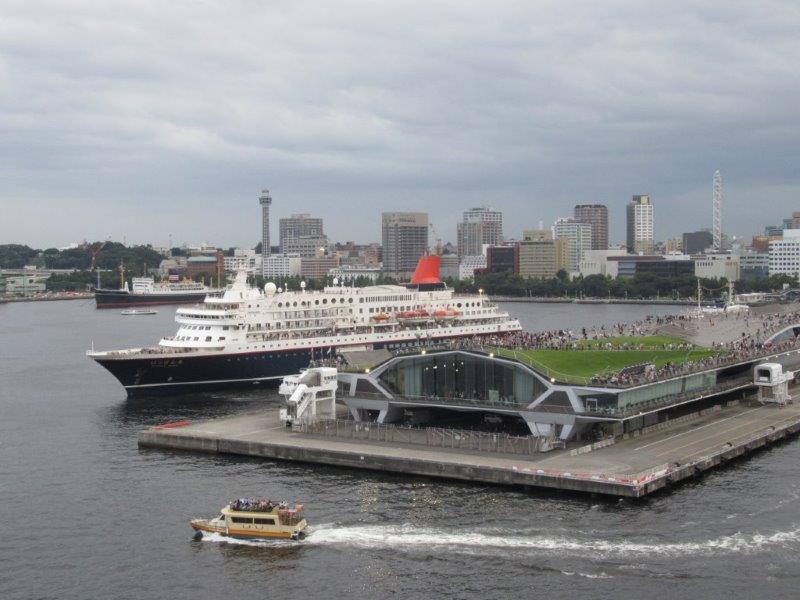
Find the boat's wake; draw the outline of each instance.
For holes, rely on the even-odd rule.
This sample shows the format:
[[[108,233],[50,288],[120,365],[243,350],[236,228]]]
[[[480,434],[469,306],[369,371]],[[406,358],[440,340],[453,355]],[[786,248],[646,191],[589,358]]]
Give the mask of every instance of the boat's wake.
[[[228,537],[215,533],[204,532],[201,541],[222,543],[255,547],[265,547],[265,548],[294,546],[301,542],[289,539],[266,539],[262,540],[250,539],[240,539]]]
[[[756,533],[750,534],[738,533],[707,540],[679,542],[646,542],[572,538],[562,536],[528,535],[511,532],[505,535],[496,531],[489,533],[421,528],[408,525],[398,526],[348,526],[322,525],[313,528],[305,539],[299,542],[290,540],[248,540],[234,539],[216,534],[204,534],[203,541],[258,547],[317,546],[345,546],[364,549],[389,549],[412,552],[433,549],[445,549],[456,553],[507,554],[511,553],[586,556],[611,559],[616,557],[659,556],[664,557],[721,554],[750,554],[783,548],[795,550],[800,549],[800,527],[767,535]]]
[[[350,527],[318,526],[304,543],[315,545],[345,545],[353,547],[373,549],[388,548],[411,551],[435,548],[446,548],[455,552],[505,553],[509,552],[540,553],[585,556],[589,553],[594,557],[677,556],[737,553],[754,553],[781,548],[800,549],[800,527],[787,531],[767,535],[738,533],[708,540],[679,542],[658,542],[616,541],[596,539],[583,539],[542,535],[527,535],[511,532],[506,535],[496,532],[486,533],[418,528],[407,526],[354,526]]]

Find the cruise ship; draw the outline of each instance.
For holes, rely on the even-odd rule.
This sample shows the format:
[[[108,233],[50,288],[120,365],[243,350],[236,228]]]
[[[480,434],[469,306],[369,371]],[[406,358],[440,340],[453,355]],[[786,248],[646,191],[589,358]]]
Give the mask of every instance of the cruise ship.
[[[90,351],[86,354],[104,367],[121,382],[129,396],[175,394],[255,384],[277,380],[307,367],[312,360],[335,357],[340,352],[382,349],[396,351],[452,339],[501,334],[521,330],[520,323],[482,294],[458,295],[439,280],[439,257],[434,255],[421,258],[410,285],[380,285],[358,288],[341,284],[327,287],[320,291],[301,290],[282,290],[270,281],[262,290],[249,286],[245,273],[239,273],[233,283],[221,295],[208,295],[201,305],[177,308],[175,319],[179,326],[175,336],[162,338],[156,346],[108,351]]]
[[[162,282],[156,283],[152,277],[134,277],[132,281],[132,289],[128,288],[126,281],[120,289],[97,289],[95,293],[96,308],[123,308],[173,304],[193,304],[204,300],[207,294],[221,292],[221,290],[212,289],[200,282],[188,281]]]

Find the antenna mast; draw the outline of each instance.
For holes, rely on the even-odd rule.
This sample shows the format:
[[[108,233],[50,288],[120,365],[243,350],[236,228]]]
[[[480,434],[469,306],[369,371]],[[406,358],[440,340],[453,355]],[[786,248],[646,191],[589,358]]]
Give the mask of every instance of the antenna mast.
[[[722,214],[723,194],[722,179],[720,171],[716,170],[713,177],[713,213],[712,224],[713,248],[715,252],[722,252]]]

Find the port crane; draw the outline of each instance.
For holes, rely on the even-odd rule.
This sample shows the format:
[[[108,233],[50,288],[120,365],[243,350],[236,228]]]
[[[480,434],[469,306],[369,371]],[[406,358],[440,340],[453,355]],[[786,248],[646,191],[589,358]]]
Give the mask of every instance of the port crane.
[[[84,240],[84,246],[87,247],[90,254],[90,272],[96,270],[97,282],[97,289],[101,288],[100,277],[100,272],[96,268],[97,257],[102,249],[108,244],[108,241],[96,242],[89,244],[88,241]]]
[[[102,249],[107,245],[108,241],[103,242],[96,242],[90,245],[86,242],[83,242],[88,246],[91,258],[90,266],[90,270],[95,270],[97,257]]]

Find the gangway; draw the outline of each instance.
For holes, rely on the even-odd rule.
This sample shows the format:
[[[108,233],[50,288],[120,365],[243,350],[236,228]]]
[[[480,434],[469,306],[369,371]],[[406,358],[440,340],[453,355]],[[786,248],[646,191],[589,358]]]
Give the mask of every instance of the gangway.
[[[302,423],[320,419],[334,419],[337,384],[337,369],[329,367],[308,368],[297,375],[285,376],[279,388],[279,394],[285,399],[279,413],[280,422],[293,429],[299,429]]]
[[[779,363],[763,363],[755,366],[754,373],[754,382],[758,389],[757,400],[762,404],[766,404],[770,403],[774,404],[785,405],[791,401],[791,396],[789,393],[789,383],[793,381],[795,377],[795,372],[789,371],[783,371],[783,366]]]

